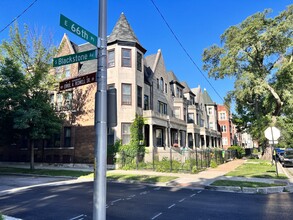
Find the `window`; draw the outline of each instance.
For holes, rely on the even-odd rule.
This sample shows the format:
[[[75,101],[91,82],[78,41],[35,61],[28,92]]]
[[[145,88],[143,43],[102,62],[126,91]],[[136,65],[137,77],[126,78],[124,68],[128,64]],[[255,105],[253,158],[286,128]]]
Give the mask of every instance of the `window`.
[[[223,137],[222,140],[222,144],[224,145],[228,145],[228,141],[227,137]]]
[[[131,105],[131,84],[122,84],[122,105]]]
[[[180,119],[180,108],[175,108],[174,111],[174,116],[179,119]]]
[[[56,107],[57,111],[61,111],[62,109],[62,101],[63,97],[62,99],[62,93],[58,93],[57,96],[57,103]]]
[[[162,114],[167,114],[167,104],[160,101],[158,101],[158,112]]]
[[[113,49],[114,50],[109,50],[108,53],[108,58],[107,56],[108,60],[108,65],[107,63],[108,67],[108,68],[116,66],[115,65],[115,50]]]
[[[70,110],[72,109],[72,105],[73,93],[71,92],[66,92],[65,95],[64,106],[65,110]]]
[[[114,129],[113,128],[109,128],[108,126],[107,131],[107,141],[108,147],[110,145],[114,145]]]
[[[137,53],[137,69],[138,71],[142,71],[142,54],[138,52]]]
[[[184,108],[183,113],[183,118],[185,122],[186,120],[186,111],[187,113],[186,108]]]
[[[210,129],[214,129],[213,122],[209,122],[209,127]]]
[[[167,83],[165,83],[165,93],[167,93]]]
[[[200,120],[200,116],[197,112],[196,114],[196,124],[199,125]]]
[[[52,135],[50,139],[47,139],[47,141],[45,147],[48,148],[52,148],[57,147],[55,148],[60,148],[60,133]]]
[[[212,107],[209,107],[208,110],[208,114],[211,115],[212,113]]]
[[[127,144],[130,142],[130,128],[131,124],[129,123],[123,123],[121,124],[122,126],[122,136],[121,134],[122,140],[122,145]]]
[[[157,89],[159,89],[159,79],[157,77]]]
[[[65,68],[65,77],[68,78],[71,76],[70,69],[70,65],[66,65]]]
[[[164,91],[164,81],[162,77],[161,78],[159,84],[159,89],[162,91]]]
[[[122,49],[122,67],[131,67],[131,49],[124,49],[126,48]]]
[[[188,113],[188,123],[194,123],[194,113]]]
[[[224,112],[220,112],[220,120],[225,120],[226,118],[226,113]]]
[[[221,131],[225,133],[227,132],[227,128],[226,125],[221,125]]]
[[[62,67],[57,67],[55,68],[56,74],[56,78],[58,79],[62,79]]]
[[[163,130],[161,129],[156,129],[156,146],[163,146]]]
[[[71,127],[64,127],[64,147],[71,147]]]
[[[200,127],[204,127],[204,120],[202,118],[200,121]]]
[[[144,110],[149,110],[149,97],[146,95],[144,95]]]
[[[141,108],[142,106],[142,87],[138,86],[137,87],[137,106]]]

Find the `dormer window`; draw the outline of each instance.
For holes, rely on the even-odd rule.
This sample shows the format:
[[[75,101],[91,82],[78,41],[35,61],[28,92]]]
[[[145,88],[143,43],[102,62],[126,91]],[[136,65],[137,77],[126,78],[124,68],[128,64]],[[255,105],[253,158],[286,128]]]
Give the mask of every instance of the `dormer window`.
[[[122,51],[122,67],[131,67],[131,49],[127,49],[123,48]]]

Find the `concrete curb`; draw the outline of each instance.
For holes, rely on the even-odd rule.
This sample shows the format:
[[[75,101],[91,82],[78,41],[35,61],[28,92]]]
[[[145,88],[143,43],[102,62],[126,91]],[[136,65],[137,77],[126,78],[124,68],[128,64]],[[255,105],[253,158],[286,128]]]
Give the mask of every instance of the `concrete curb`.
[[[3,215],[4,219],[5,220],[21,220],[23,219],[16,218],[9,216]]]
[[[287,192],[292,193],[293,191],[293,186],[291,185],[287,186],[283,186],[265,187],[252,188],[250,187],[242,187],[224,186],[211,186],[209,185],[205,187],[205,189],[210,190],[220,191],[225,192],[247,193],[248,194],[267,194],[280,193]]]

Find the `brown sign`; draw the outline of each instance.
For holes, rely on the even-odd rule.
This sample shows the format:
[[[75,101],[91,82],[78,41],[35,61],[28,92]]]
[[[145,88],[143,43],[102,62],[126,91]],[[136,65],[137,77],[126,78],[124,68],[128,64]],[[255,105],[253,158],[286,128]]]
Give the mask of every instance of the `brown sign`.
[[[66,80],[59,83],[59,90],[64,90],[80,86],[95,82],[96,82],[96,71],[95,73],[87,74],[88,75],[83,75],[79,77]]]

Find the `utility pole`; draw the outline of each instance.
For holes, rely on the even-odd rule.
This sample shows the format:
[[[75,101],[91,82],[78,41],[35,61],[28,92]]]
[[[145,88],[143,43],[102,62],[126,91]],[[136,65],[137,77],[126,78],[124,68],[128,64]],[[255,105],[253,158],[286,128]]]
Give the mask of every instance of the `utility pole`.
[[[107,32],[107,0],[99,0],[99,10],[98,39],[98,43],[97,47],[98,51],[97,68],[97,74],[96,79],[97,85],[97,89],[95,97],[95,131],[96,139],[95,143],[94,174],[94,182],[93,205],[93,220],[106,220],[106,182],[107,160],[106,162],[107,154]]]

